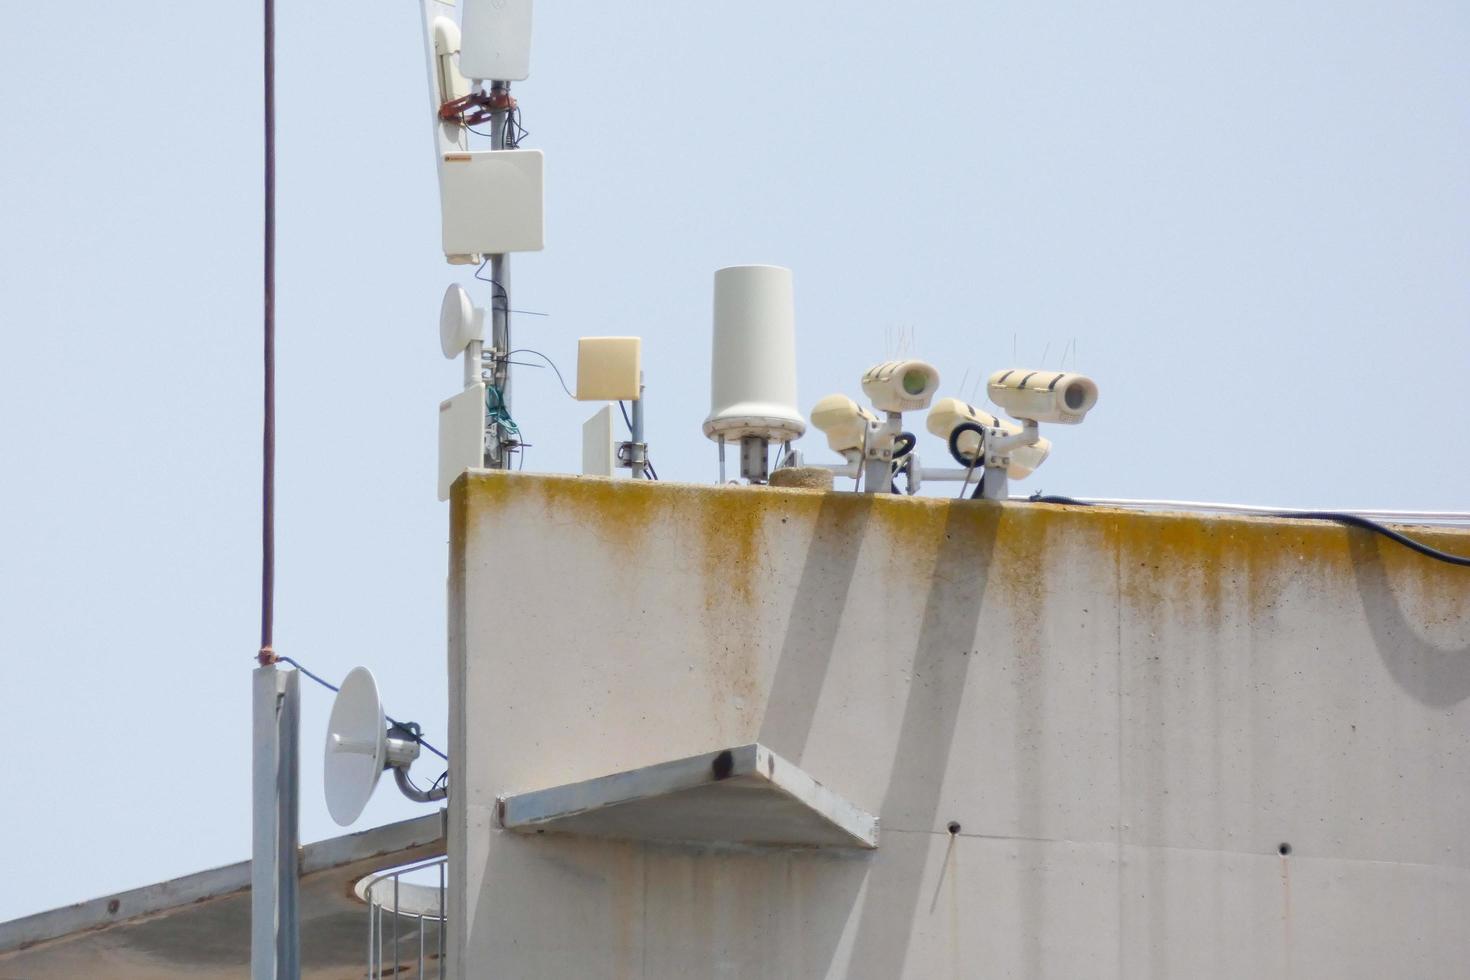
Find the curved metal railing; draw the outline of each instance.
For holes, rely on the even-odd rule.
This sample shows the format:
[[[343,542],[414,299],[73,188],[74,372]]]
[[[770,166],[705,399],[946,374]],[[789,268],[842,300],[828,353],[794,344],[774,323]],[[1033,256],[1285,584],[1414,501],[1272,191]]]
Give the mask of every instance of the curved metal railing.
[[[354,890],[369,905],[369,929],[367,955],[369,980],[392,977],[397,980],[407,977],[445,976],[445,892],[447,858],[442,857],[382,872],[362,879]],[[437,871],[437,885],[403,880],[406,875],[426,875],[432,879]]]

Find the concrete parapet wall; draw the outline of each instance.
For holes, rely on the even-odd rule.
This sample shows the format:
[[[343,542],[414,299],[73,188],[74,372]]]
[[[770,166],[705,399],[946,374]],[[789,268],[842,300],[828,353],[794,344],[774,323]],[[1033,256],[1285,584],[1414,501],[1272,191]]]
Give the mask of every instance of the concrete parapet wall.
[[[450,570],[451,918],[458,975],[472,977],[1462,977],[1470,955],[1470,575],[1360,532],[1320,523],[812,492],[473,473],[454,490]],[[496,798],[758,740],[881,820],[876,853],[704,849],[504,833],[495,827]],[[1422,530],[1422,538],[1470,554],[1470,533]]]

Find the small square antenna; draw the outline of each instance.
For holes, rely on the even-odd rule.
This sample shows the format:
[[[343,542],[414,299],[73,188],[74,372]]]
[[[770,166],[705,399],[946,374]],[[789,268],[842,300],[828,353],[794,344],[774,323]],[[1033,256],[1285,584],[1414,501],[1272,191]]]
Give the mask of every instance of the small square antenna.
[[[528,78],[532,20],[532,0],[464,0],[462,22],[462,44],[460,56],[460,70],[467,77],[488,81],[518,81]]]
[[[543,154],[540,150],[446,151],[440,165],[441,212],[444,253],[448,256],[479,254],[489,255],[541,250],[544,246]]]
[[[585,337],[578,340],[577,399],[585,401],[611,401],[638,400],[641,395],[641,337]]]
[[[466,469],[483,467],[486,389],[484,383],[476,383],[441,403],[439,410],[438,500],[449,500],[451,486]]]
[[[606,405],[582,425],[582,475],[610,477],[615,476],[616,458],[612,405]]]

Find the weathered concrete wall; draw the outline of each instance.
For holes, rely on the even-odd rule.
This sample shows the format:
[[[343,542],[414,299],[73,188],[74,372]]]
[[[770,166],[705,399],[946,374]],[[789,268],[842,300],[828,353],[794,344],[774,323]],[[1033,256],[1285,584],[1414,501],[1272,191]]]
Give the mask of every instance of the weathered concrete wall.
[[[450,843],[458,977],[739,977],[1465,977],[1470,957],[1470,574],[1351,530],[1311,523],[497,474],[462,480],[453,498],[449,661],[454,755]],[[882,820],[880,847],[873,853],[719,851],[507,834],[494,827],[496,797],[752,741],[763,742]],[[1470,533],[1437,531],[1424,538],[1469,553]]]

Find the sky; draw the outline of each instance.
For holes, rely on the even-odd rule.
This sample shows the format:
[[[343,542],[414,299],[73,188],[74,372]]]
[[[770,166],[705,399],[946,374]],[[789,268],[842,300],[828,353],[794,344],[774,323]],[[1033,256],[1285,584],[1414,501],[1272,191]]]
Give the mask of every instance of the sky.
[[[1054,455],[1019,491],[1324,507],[1465,508],[1470,449],[1465,399],[1470,333],[1470,7],[1460,3],[1095,3],[644,0],[637,4],[537,4],[531,78],[516,87],[530,146],[546,151],[546,250],[513,258],[512,296],[515,340],[573,371],[579,335],[642,335],[651,457],[664,479],[713,482],[717,452],[706,439],[712,271],[728,264],[773,263],[794,269],[801,409],[834,391],[858,396],[861,372],[899,346],[939,366],[943,393],[970,397],[975,382],[1000,367],[1073,368],[1097,379],[1101,401],[1082,427],[1045,427]],[[0,703],[12,746],[0,818],[0,921],[249,857],[250,672],[258,643],[261,206],[260,14],[257,6],[84,3],[11,5],[0,40],[0,503]],[[390,712],[445,740],[447,508],[435,500],[437,403],[460,388],[460,368],[438,353],[437,314],[445,286],[459,281],[485,306],[489,287],[443,261],[418,4],[319,0],[278,10],[279,120],[277,650],[336,680],[361,663],[377,673]],[[527,470],[575,472],[587,406],[569,400],[546,369],[516,373],[514,412],[528,441]],[[329,691],[303,683],[302,840],[335,836],[319,783]],[[428,812],[382,784],[356,830]],[[943,465],[943,446],[925,433],[918,451]],[[820,434],[797,446],[824,459]]]

